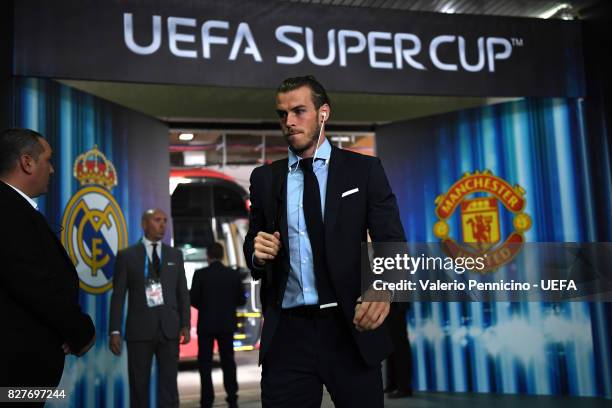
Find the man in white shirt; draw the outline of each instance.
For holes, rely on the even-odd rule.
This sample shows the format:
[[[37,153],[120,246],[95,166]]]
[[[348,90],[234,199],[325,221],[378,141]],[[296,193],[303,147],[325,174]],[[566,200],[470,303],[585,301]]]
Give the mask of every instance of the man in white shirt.
[[[149,407],[149,390],[152,358],[155,353],[158,364],[158,407],[178,407],[179,401],[178,397],[177,378],[179,351],[179,340],[183,345],[190,341],[190,301],[181,252],[161,242],[165,234],[167,215],[161,209],[149,209],[142,214],[143,239],[132,246],[119,251],[116,258],[113,279],[113,293],[111,298],[109,332],[110,337],[109,348],[116,355],[121,355],[123,306],[126,293],[129,293],[128,300],[127,317],[124,335],[127,345],[131,407]]]
[[[30,386],[56,387],[59,383],[63,372],[65,354],[70,353],[81,357],[95,344],[95,328],[90,317],[82,311],[78,301],[79,289],[78,275],[71,260],[33,199],[47,192],[50,177],[54,171],[51,161],[52,149],[42,135],[30,129],[14,129],[0,131],[0,213],[4,215],[0,237],[0,257],[2,264],[0,271],[0,323],[3,345],[0,350],[0,387]]]

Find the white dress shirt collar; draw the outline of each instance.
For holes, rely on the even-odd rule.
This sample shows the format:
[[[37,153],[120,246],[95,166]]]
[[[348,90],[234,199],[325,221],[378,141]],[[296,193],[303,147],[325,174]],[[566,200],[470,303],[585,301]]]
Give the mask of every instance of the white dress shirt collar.
[[[154,242],[149,240],[145,237],[143,235],[142,242],[144,243],[147,254],[150,260],[151,258],[152,260],[152,245],[154,244],[158,244],[156,248],[156,252],[157,252],[159,258],[161,259],[161,251],[162,243],[163,242],[159,241]]]
[[[159,241],[154,242],[150,240],[143,236],[142,240],[146,246],[150,246],[155,243],[159,244]]]
[[[331,157],[332,147],[326,137],[323,141],[319,146],[317,155],[317,159],[325,160],[326,165]],[[304,159],[297,155],[288,147],[288,166],[290,171],[300,160]]]
[[[36,202],[19,189],[16,187],[10,184],[5,182],[6,184],[12,188],[23,197],[24,197],[33,208],[38,211],[38,206]]]

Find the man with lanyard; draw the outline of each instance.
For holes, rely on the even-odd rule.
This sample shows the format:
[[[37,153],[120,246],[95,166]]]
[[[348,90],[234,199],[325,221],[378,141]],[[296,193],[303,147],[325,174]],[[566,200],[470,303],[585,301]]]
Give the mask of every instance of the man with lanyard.
[[[245,239],[244,252],[254,279],[261,279],[261,295],[265,322],[261,336],[260,361],[262,365],[262,403],[265,408],[303,407],[308,408],[321,407],[323,385],[327,388],[336,407],[359,408],[383,408],[381,362],[391,350],[391,344],[384,321],[388,313],[392,294],[384,291],[376,302],[370,296],[361,303],[361,244],[366,241],[368,232],[373,242],[404,242],[405,238],[396,202],[379,159],[332,147],[325,137],[324,127],[331,114],[331,103],[322,85],[312,76],[287,78],[277,89],[276,108],[282,130],[289,147],[288,158],[256,168],[251,175],[250,198],[251,202],[249,230]]]
[[[109,348],[117,356],[121,355],[122,341],[122,319],[125,296],[129,291],[125,336],[127,347],[131,407],[149,407],[149,390],[152,358],[155,353],[158,364],[158,407],[178,407],[179,403],[177,381],[179,350],[179,339],[182,345],[190,341],[190,302],[181,252],[161,242],[165,234],[167,215],[161,209],[149,209],[142,214],[142,226],[144,234],[142,241],[117,253],[113,279],[113,293],[111,298],[109,330],[110,334]]]

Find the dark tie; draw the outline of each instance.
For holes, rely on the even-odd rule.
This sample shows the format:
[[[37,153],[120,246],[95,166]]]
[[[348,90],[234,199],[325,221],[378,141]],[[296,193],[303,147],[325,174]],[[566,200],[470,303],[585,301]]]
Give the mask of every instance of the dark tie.
[[[321,198],[318,181],[313,171],[313,158],[300,160],[304,176],[303,208],[308,234],[312,249],[314,270],[317,290],[319,297],[319,304],[330,303],[336,301],[330,282],[327,266],[326,255],[325,234],[321,204]]]
[[[152,243],[152,260],[151,277],[154,279],[158,279],[160,275],[160,260],[156,249],[158,244],[156,243]]]
[[[318,237],[323,230],[323,220],[321,208],[321,201],[318,181],[313,170],[313,159],[311,158],[301,160],[301,164],[304,176],[304,182],[303,205],[307,225],[310,237],[312,231]],[[309,222],[313,223],[311,228]]]

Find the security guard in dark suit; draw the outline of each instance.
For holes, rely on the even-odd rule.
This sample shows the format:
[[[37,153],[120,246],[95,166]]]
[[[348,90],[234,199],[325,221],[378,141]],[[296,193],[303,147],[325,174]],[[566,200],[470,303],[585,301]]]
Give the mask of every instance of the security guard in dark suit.
[[[226,400],[231,408],[237,408],[237,398],[238,385],[236,377],[236,366],[234,358],[233,339],[237,324],[236,311],[237,307],[244,305],[246,300],[239,271],[225,266],[221,262],[224,255],[223,247],[218,243],[213,243],[207,249],[209,267],[198,270],[194,273],[190,294],[192,306],[198,309],[198,358],[201,381],[201,407],[210,408],[214,401],[214,390],[211,377],[213,344],[217,340],[223,374],[224,385],[227,395]]]
[[[0,322],[2,341],[0,349],[0,387],[57,387],[62,376],[66,354],[83,355],[95,344],[95,328],[90,317],[83,312],[79,304],[79,279],[73,263],[56,235],[32,199],[46,193],[50,177],[54,171],[51,161],[52,149],[42,135],[31,130],[14,128],[0,132],[0,212],[3,216],[0,238],[0,258],[2,262],[0,273]]]

